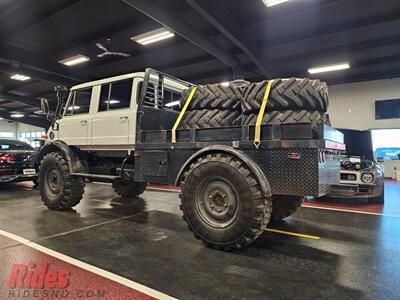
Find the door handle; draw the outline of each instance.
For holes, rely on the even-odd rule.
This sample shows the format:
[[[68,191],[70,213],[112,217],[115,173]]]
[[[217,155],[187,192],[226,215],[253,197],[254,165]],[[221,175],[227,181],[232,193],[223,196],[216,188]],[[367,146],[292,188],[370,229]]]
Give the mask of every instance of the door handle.
[[[85,120],[81,120],[80,122],[82,126],[86,125],[87,123],[87,121]]]
[[[120,118],[121,120],[124,119],[128,119],[128,116],[121,116]]]

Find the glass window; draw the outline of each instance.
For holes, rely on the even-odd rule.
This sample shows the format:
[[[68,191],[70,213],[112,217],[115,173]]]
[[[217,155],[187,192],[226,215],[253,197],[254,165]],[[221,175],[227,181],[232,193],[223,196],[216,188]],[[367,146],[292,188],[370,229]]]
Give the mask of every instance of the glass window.
[[[164,89],[164,105],[166,108],[178,111],[180,111],[181,100],[182,98],[182,94],[176,91],[173,91],[168,89]]]
[[[130,108],[130,103],[132,87],[132,79],[128,79],[130,80],[126,80],[105,85],[102,86],[100,96],[99,111],[104,111],[113,109]]]
[[[86,89],[75,91],[73,97],[73,98],[68,105],[66,115],[69,115],[84,114],[89,112],[91,96],[92,88],[88,88],[90,89]]]
[[[19,142],[15,141],[16,142],[2,143],[0,145],[0,149],[3,150],[32,150],[32,147],[28,144],[23,142]]]
[[[99,107],[99,111],[106,111],[108,107],[108,101],[110,94],[110,85],[108,84],[106,85],[102,85],[101,88]]]
[[[130,103],[132,86],[132,79],[128,79],[130,80],[126,80],[114,83],[111,84],[111,91],[108,103],[108,109],[115,109],[126,108],[130,107]]]

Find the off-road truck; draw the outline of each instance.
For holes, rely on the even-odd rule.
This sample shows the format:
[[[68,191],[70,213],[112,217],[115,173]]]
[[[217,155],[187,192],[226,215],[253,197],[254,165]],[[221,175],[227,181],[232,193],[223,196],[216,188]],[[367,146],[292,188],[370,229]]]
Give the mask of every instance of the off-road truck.
[[[62,87],[56,87],[58,102],[55,112],[49,112],[47,100],[42,101],[42,111],[51,122],[47,142],[36,156],[36,164],[39,168],[39,182],[41,198],[47,207],[54,210],[66,210],[78,204],[84,192],[85,179],[110,182],[120,196],[134,198],[144,192],[148,183],[178,185],[181,189],[180,198],[183,217],[191,231],[208,246],[224,250],[239,248],[248,244],[260,236],[272,218],[279,219],[289,216],[300,204],[304,196],[324,196],[333,184],[339,183],[340,162],[338,153],[344,149],[343,137],[339,132],[328,126],[324,116],[327,104],[326,85],[318,81],[305,79],[270,80],[259,83],[232,82],[230,86],[214,85],[197,86],[152,69],[77,85],[68,90]]]

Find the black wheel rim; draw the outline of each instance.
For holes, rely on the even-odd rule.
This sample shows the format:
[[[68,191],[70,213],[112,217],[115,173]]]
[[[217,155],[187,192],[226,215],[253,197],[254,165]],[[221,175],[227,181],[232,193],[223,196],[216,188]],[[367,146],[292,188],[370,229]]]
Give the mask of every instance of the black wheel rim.
[[[49,198],[55,198],[58,196],[61,191],[61,176],[60,171],[54,168],[45,173],[45,184],[47,192]]]
[[[213,227],[218,228],[225,228],[231,225],[237,219],[240,204],[237,191],[228,181],[221,177],[205,178],[199,185],[198,191],[195,198],[197,212],[204,222]]]

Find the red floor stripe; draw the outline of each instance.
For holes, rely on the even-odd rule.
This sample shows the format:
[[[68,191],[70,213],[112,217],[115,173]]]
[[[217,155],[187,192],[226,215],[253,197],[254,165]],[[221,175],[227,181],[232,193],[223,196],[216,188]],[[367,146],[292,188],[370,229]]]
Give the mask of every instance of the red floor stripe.
[[[382,213],[383,211],[383,205],[373,204],[358,204],[360,205],[349,204],[325,203],[318,203],[306,201],[301,205],[304,207],[316,207],[325,208],[338,209],[352,211],[366,212],[375,213]]]
[[[155,298],[144,293],[104,277],[37,250],[24,244],[18,244],[14,240],[0,234],[0,247],[1,251],[0,274],[0,299],[54,299],[58,298],[67,299],[79,299],[83,298],[100,299],[128,299],[149,300]]]

